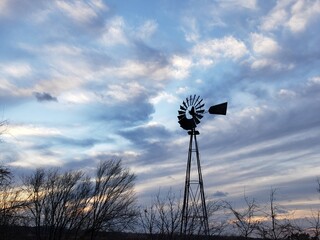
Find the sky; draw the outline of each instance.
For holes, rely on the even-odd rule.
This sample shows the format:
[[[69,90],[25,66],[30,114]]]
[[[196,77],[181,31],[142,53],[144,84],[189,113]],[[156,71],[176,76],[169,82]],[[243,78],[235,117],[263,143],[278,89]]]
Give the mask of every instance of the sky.
[[[39,167],[59,167],[63,169],[79,169],[90,172],[100,160],[121,159],[123,164],[137,175],[136,190],[139,199],[146,200],[161,189],[173,188],[178,192],[183,190],[189,140],[188,132],[178,126],[177,117],[179,107],[185,98],[195,94],[203,98],[206,111],[210,106],[228,101],[227,116],[205,115],[197,128],[200,133],[198,139],[205,190],[208,200],[225,199],[237,205],[245,194],[262,202],[268,201],[271,187],[278,189],[277,200],[289,210],[304,211],[319,207],[319,195],[317,191],[317,179],[320,174],[320,30],[320,0],[211,0],[158,0],[154,1],[144,0],[48,0],[44,1],[0,0],[0,119],[8,121],[0,146],[0,162],[11,167],[20,173],[27,172]]]

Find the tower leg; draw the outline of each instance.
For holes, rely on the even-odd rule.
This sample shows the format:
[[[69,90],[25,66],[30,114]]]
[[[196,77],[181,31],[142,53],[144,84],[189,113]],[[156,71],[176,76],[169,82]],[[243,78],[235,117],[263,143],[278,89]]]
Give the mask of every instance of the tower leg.
[[[180,234],[185,236],[185,238],[190,235],[209,235],[209,231],[208,218],[206,206],[204,190],[202,174],[201,169],[200,158],[197,140],[196,135],[199,135],[199,132],[193,129],[187,133],[189,133],[190,137],[188,156],[186,173],[184,193],[183,204],[181,218]],[[197,172],[195,169],[192,168],[197,168]],[[196,159],[194,159],[194,154],[195,156]]]

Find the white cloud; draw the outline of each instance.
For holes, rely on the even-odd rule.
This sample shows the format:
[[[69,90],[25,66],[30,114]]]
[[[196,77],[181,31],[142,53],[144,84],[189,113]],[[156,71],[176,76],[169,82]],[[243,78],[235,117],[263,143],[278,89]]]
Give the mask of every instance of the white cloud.
[[[200,37],[200,36],[197,24],[196,18],[188,16],[189,17],[185,17],[183,20],[185,26],[184,26],[183,30],[185,33],[185,37],[186,41],[191,42],[197,42]]]
[[[263,55],[272,55],[278,52],[280,48],[275,40],[271,38],[265,36],[261,34],[253,33],[251,34],[251,38],[253,50],[256,54]]]
[[[63,102],[75,104],[84,104],[99,100],[98,99],[98,98],[94,93],[79,89],[76,89],[78,90],[63,92],[59,97],[59,102]]]
[[[148,39],[156,32],[158,25],[154,20],[148,20],[138,29],[137,34],[138,37],[144,40]]]
[[[105,94],[107,97],[107,99],[112,99],[121,102],[129,101],[129,100],[134,98],[142,93],[146,91],[144,87],[138,83],[136,82],[128,82],[130,83],[120,84],[113,84],[108,86],[108,89]]]
[[[291,11],[291,16],[287,23],[287,25],[293,33],[294,32],[300,32],[304,30],[309,21],[320,13],[320,1],[311,1],[299,0],[301,1],[298,1],[292,6]]]
[[[8,11],[8,2],[10,1],[6,0],[1,0],[0,3],[0,16],[2,15],[6,16],[4,15],[7,15]]]
[[[308,85],[320,85],[320,76],[316,76],[311,78],[308,80]]]
[[[32,125],[10,125],[8,132],[10,135],[15,137],[16,138],[23,136],[51,136],[60,135],[61,133],[60,131],[54,128],[50,128]]]
[[[24,153],[23,158],[18,159],[18,160],[11,163],[9,163],[9,165],[18,167],[35,169],[36,168],[41,167],[45,167],[52,166],[57,167],[62,165],[61,160],[51,156],[44,156],[40,155],[35,151],[29,151],[26,153]]]
[[[200,42],[194,47],[192,51],[195,56],[200,58],[197,64],[203,64],[207,65],[222,58],[228,58],[234,60],[236,60],[244,56],[247,52],[247,48],[243,42],[231,36],[229,36],[219,39],[213,39],[206,41]]]
[[[82,49],[75,46],[65,44],[61,44],[61,43],[59,44],[51,45],[47,45],[43,47],[41,51],[45,51],[49,54],[52,54],[57,56],[66,55],[78,56],[79,55],[82,53]]]
[[[153,104],[157,104],[162,101],[165,101],[169,103],[173,103],[177,101],[177,98],[173,95],[167,92],[160,92],[159,94],[154,97],[150,99],[150,102]]]
[[[320,11],[320,0],[300,0],[296,1],[290,0],[286,0],[284,1],[278,1],[276,5],[266,17],[262,19],[261,28],[262,30],[269,31],[278,29],[280,27],[285,27],[290,29],[293,33],[297,33],[305,30],[306,27],[313,18],[319,15]]]
[[[230,8],[232,9],[245,8],[253,10],[257,8],[257,4],[256,0],[220,0],[219,3],[219,5],[223,8]]]
[[[272,68],[276,70],[287,69],[292,69],[294,66],[295,65],[291,63],[287,64],[284,64],[273,59],[267,58],[257,58],[259,59],[253,58],[253,60],[251,64],[251,68],[257,70],[257,69],[268,68]]]
[[[279,96],[285,98],[291,98],[296,97],[297,93],[291,90],[287,89],[280,89],[278,93]]]
[[[275,30],[285,22],[288,16],[288,14],[285,9],[274,9],[269,15],[264,18],[263,19],[261,26],[261,29],[266,31]]]
[[[105,27],[105,30],[102,37],[102,42],[107,46],[111,46],[119,44],[123,44],[126,45],[128,44],[128,40],[125,33],[124,28],[125,30],[125,23],[123,18],[118,16],[119,17],[114,17],[114,18],[108,21]]]
[[[8,77],[12,77],[19,78],[24,77],[32,73],[32,69],[30,65],[27,63],[22,63],[16,62],[14,63],[10,63],[0,64],[0,71],[4,74],[10,76]]]
[[[188,89],[188,87],[179,87],[176,91],[177,94],[182,94],[183,92],[183,94],[187,93]]]
[[[171,75],[177,79],[181,79],[185,78],[189,75],[189,71],[192,66],[192,60],[187,57],[183,56],[173,55],[171,59],[172,68],[171,71]]]
[[[98,14],[96,13],[100,10],[107,9],[107,7],[99,0],[92,0],[86,3],[87,2],[79,1],[65,1],[57,0],[56,3],[57,7],[65,13],[71,18],[78,22],[82,23],[86,23],[91,21],[92,19],[97,18]]]

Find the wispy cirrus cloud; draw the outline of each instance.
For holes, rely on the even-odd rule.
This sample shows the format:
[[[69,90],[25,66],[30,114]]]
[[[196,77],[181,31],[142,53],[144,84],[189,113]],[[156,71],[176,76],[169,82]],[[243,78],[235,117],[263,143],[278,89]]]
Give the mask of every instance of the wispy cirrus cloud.
[[[99,0],[91,0],[87,2],[77,1],[67,1],[69,2],[64,1],[56,0],[55,3],[58,9],[59,9],[76,22],[81,23],[87,23],[94,19],[98,18],[99,11],[100,12],[106,10],[108,10],[108,7],[103,1]]]

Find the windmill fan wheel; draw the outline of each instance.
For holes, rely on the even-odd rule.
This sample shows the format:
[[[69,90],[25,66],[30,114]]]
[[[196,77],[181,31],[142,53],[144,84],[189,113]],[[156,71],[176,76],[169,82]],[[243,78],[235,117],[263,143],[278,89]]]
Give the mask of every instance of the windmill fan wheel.
[[[201,96],[191,95],[185,99],[180,106],[180,108],[178,111],[178,121],[181,127],[186,130],[191,130],[196,128],[202,118],[205,111],[203,108],[205,104],[201,102],[204,100],[199,97]]]

